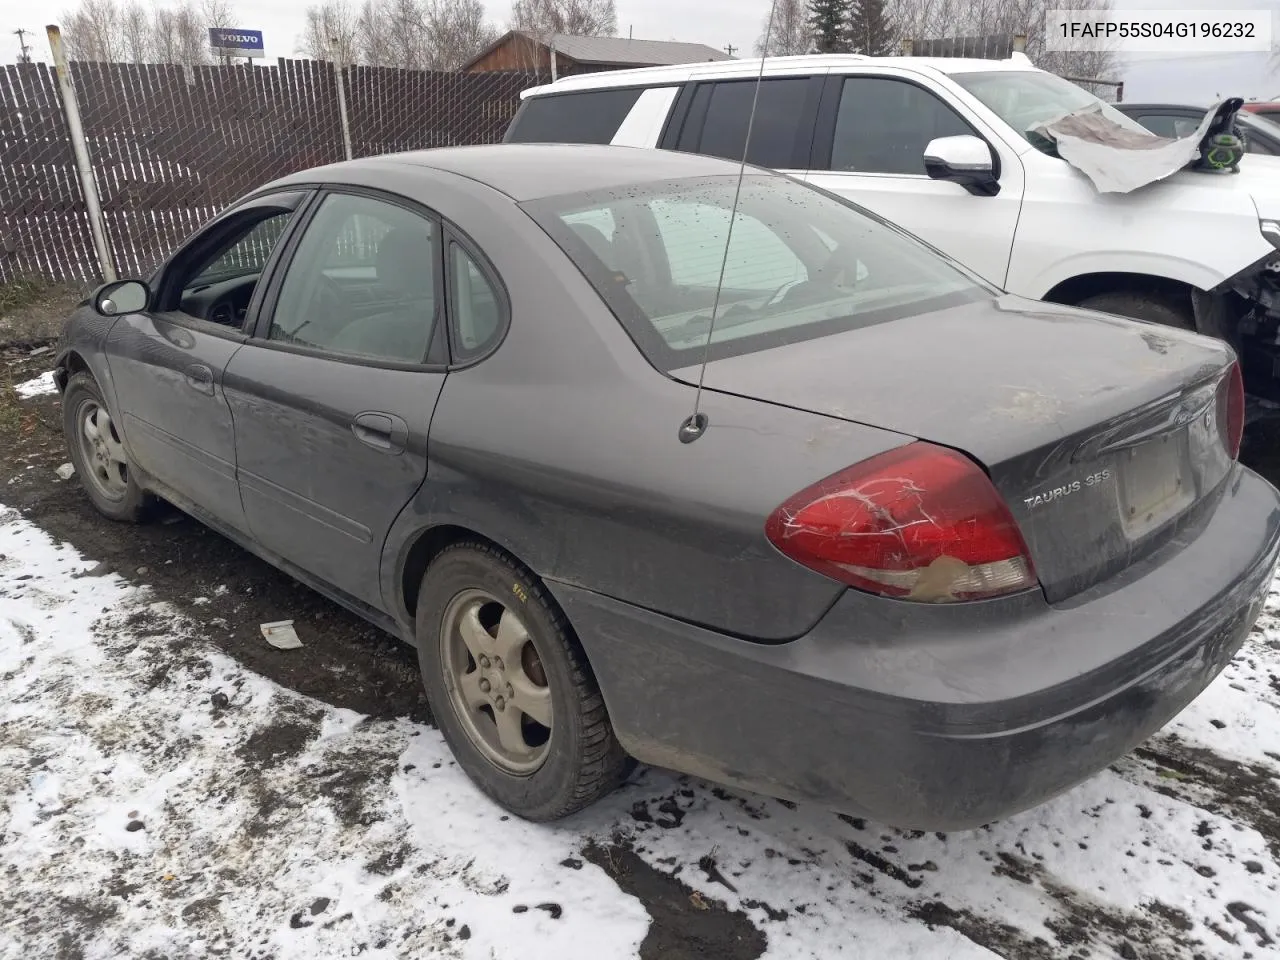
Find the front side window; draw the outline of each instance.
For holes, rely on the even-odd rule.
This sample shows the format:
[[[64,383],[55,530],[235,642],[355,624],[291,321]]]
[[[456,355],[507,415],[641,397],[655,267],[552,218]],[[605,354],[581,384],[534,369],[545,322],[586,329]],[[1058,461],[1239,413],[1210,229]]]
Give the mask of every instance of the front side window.
[[[175,310],[186,316],[236,330],[242,327],[250,303],[270,256],[293,216],[293,210],[264,208],[252,209],[210,228],[211,235],[195,240],[193,254],[178,259],[162,287],[160,310]]]
[[[434,221],[395,204],[364,196],[335,194],[327,196],[303,235],[285,274],[269,328],[268,339],[355,357],[375,358],[408,363],[425,363],[439,303],[437,270],[438,226]]]
[[[914,84],[894,79],[871,77],[851,77],[844,80],[835,128],[830,169],[837,171],[914,175],[926,176],[923,157],[929,142],[940,137],[974,134],[973,129],[934,94]]]
[[[704,85],[698,90],[699,103],[695,103],[691,112],[698,113],[701,100],[706,99],[706,118],[700,130],[694,130],[681,137],[679,150],[742,161],[749,123],[751,127],[751,143],[747,158],[749,163],[772,168],[790,168],[795,166],[795,146],[804,118],[803,110],[810,81],[806,78],[766,79],[760,83],[753,123],[751,117],[757,86],[756,81],[733,81]]]
[[[577,265],[650,361],[661,370],[674,370],[700,361],[716,311],[709,355],[714,359],[882,323],[996,295],[998,291],[894,227],[837,198],[783,177],[747,175],[730,235],[736,176],[722,176],[656,182],[530,202],[522,205]],[[580,235],[583,223],[603,221],[605,214],[634,245],[594,247]],[[722,261],[725,265],[723,287],[717,290]]]
[[[1146,130],[1142,125],[1077,85],[1050,73],[1039,71],[992,71],[954,74],[950,77],[995,113],[1025,139],[1044,152],[1053,153],[1055,149],[1052,143],[1033,133],[1035,129],[1072,113],[1095,110],[1120,127],[1137,132]]]
[[[190,286],[219,282],[248,274],[260,274],[291,216],[291,212],[281,212],[259,221],[237,240],[224,249],[186,285]]]

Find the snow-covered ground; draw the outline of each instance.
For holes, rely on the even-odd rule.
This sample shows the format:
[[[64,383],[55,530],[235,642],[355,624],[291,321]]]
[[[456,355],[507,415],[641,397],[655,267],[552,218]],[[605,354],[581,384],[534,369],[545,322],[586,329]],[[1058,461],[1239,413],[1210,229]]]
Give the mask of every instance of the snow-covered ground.
[[[979,831],[950,835],[906,833],[643,768],[619,793],[563,824],[536,827],[505,816],[469,785],[432,727],[373,720],[299,696],[241,668],[201,640],[199,628],[152,595],[114,576],[84,577],[95,563],[0,507],[0,958],[418,958],[601,960],[635,957],[650,929],[649,910],[630,893],[644,871],[676,876],[689,887],[668,910],[705,911],[713,900],[741,912],[759,932],[732,945],[710,943],[681,955],[786,958],[1066,960],[1070,958],[1280,958],[1280,594],[1273,593],[1259,629],[1231,667],[1182,717],[1136,754],[1040,809]],[[630,865],[612,852],[630,847],[641,858]],[[650,941],[646,956],[671,956]]]

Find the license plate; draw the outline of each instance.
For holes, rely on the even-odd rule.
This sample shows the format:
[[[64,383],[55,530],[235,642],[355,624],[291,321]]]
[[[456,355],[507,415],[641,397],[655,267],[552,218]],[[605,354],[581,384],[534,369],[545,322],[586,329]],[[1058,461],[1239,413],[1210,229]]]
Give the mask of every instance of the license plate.
[[[1132,538],[1156,528],[1189,505],[1194,497],[1193,483],[1187,469],[1186,432],[1179,433],[1144,444],[1121,455],[1120,482],[1120,503],[1126,531]]]

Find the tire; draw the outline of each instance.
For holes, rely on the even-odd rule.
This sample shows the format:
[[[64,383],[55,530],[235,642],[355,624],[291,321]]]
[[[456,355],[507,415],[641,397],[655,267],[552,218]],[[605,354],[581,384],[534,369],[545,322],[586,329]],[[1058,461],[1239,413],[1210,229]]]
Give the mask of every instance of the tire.
[[[107,518],[118,522],[137,523],[144,520],[152,500],[138,483],[100,388],[90,374],[81,371],[70,378],[62,398],[63,431],[70,458],[83,488],[97,511]],[[101,442],[90,439],[88,423],[97,434]]]
[[[1168,294],[1128,292],[1121,291],[1100,294],[1083,299],[1077,305],[1082,308],[1149,322],[1192,332],[1196,331],[1193,309],[1188,296],[1184,304]]]
[[[554,821],[580,810],[615,789],[634,765],[616,740],[600,690],[568,622],[537,580],[497,549],[474,541],[447,546],[433,561],[423,577],[416,613],[416,636],[424,684],[435,720],[459,764],[483,792],[513,814],[534,822]],[[509,736],[518,727],[518,738],[529,753],[508,750],[498,731],[502,721]],[[550,733],[533,715],[545,716],[549,704]],[[522,624],[527,642],[520,641]]]

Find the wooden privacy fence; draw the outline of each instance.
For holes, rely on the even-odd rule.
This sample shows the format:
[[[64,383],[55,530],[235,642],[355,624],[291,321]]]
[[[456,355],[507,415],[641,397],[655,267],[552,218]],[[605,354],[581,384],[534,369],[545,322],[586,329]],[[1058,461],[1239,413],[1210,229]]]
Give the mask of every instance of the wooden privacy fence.
[[[333,64],[318,61],[281,59],[273,66],[183,66],[83,62],[69,65],[111,253],[118,276],[147,275],[170,249],[226,205],[262,183],[300,169],[345,159],[344,139]],[[0,66],[0,284],[21,275],[39,275],[55,281],[92,282],[101,276],[54,68],[42,63]],[[519,91],[548,78],[529,73],[468,74],[356,66],[343,70],[349,138],[354,157],[423,148],[499,141],[519,102]]]

